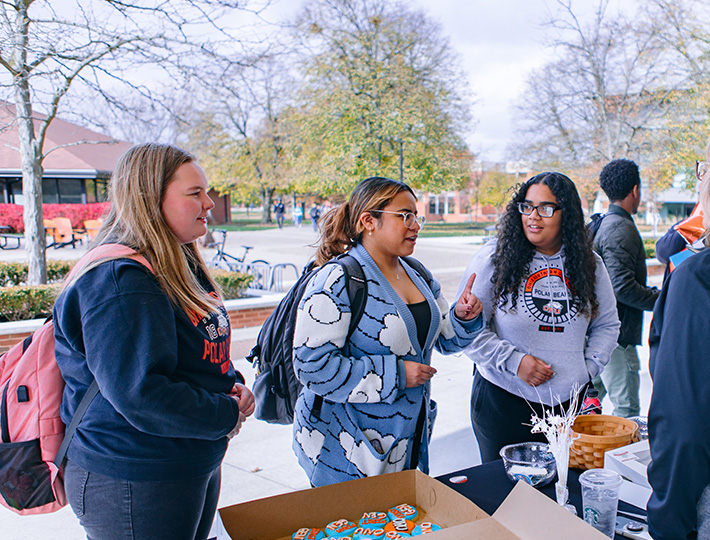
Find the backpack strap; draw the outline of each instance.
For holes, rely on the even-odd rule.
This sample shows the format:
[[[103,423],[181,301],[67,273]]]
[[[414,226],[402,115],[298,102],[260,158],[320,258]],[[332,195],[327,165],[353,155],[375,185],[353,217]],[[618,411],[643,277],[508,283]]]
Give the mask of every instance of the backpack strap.
[[[64,460],[70,443],[74,435],[79,424],[91,403],[99,392],[98,383],[94,380],[83,397],[78,406],[68,427],[66,428],[64,437],[53,463],[59,468],[62,464]]]
[[[95,262],[99,264],[111,259],[124,258],[130,258],[140,263],[153,273],[153,268],[146,258],[139,254],[133,249],[125,245],[114,243],[106,243],[91,250],[81,258],[66,278],[65,283],[69,286],[82,275],[85,269]],[[64,437],[53,463],[59,468],[64,461],[68,448],[81,420],[99,391],[98,382],[94,379],[79,404],[65,433]],[[52,319],[49,317],[46,322]]]
[[[350,253],[346,253],[334,259],[343,269],[346,281],[346,285],[351,307],[351,317],[349,325],[349,329],[346,340],[349,340],[360,321],[364,312],[367,295],[367,282],[361,265]]]
[[[88,251],[77,263],[65,279],[65,288],[70,286],[84,273],[86,269],[111,259],[128,258],[140,263],[154,274],[152,266],[145,257],[126,245],[115,243],[102,244]]]
[[[367,282],[361,265],[350,253],[345,253],[340,255],[331,261],[334,264],[339,264],[343,270],[346,283],[347,291],[351,306],[351,317],[346,341],[348,341],[357,327],[363,315],[367,298]],[[319,418],[324,398],[316,393],[310,416]]]
[[[594,239],[601,225],[602,221],[607,214],[596,213],[591,216],[591,221],[587,225],[592,241]]]

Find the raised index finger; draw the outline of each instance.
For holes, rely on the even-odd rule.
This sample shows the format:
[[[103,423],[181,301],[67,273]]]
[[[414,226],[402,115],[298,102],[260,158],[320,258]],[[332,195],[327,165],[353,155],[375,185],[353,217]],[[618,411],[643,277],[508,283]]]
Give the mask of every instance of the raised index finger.
[[[465,290],[465,292],[471,292],[476,276],[475,272],[470,277],[467,283]]]

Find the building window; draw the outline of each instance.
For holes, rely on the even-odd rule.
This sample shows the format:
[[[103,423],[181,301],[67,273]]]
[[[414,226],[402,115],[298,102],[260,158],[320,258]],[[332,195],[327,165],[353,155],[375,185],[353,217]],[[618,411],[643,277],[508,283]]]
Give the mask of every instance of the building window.
[[[84,203],[85,199],[83,195],[84,193],[84,180],[78,179],[63,179],[58,181],[59,190],[58,191],[58,202],[65,204],[80,204]]]
[[[53,178],[48,179],[46,178],[42,180],[42,203],[46,204],[59,203],[58,192],[57,179]]]

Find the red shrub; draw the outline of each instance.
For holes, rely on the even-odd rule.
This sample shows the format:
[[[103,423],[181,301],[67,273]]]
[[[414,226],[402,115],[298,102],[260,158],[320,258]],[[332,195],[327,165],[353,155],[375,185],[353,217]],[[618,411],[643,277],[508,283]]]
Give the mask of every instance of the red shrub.
[[[43,204],[43,217],[46,219],[51,219],[55,217],[65,217],[70,219],[74,228],[83,228],[83,221],[91,219],[97,219],[105,215],[110,207],[110,203],[106,202],[102,203],[78,204]],[[24,233],[23,209],[23,205],[9,204],[0,204],[0,225],[6,225],[12,227],[13,232]]]

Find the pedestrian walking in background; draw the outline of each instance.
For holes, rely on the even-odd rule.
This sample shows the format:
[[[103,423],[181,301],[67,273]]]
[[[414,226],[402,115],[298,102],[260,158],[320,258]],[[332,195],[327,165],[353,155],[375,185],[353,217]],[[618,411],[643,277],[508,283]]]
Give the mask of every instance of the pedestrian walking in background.
[[[313,202],[310,212],[310,216],[312,223],[313,230],[317,232],[318,228],[318,222],[321,215],[321,211],[317,204]]]
[[[504,445],[535,440],[546,442],[544,434],[531,434],[530,417],[534,413],[543,418],[543,409],[568,410],[574,388],[579,392],[579,404],[592,378],[604,368],[616,343],[619,326],[611,283],[601,259],[594,253],[585,225],[580,199],[574,183],[567,176],[554,172],[544,172],[519,185],[500,222],[497,237],[485,244],[469,263],[459,286],[459,293],[464,290],[471,274],[477,275],[472,292],[482,300],[485,328],[465,351],[475,365],[470,407],[472,426],[478,442],[483,463],[499,459],[499,451]]]
[[[638,210],[641,199],[641,182],[637,163],[627,159],[618,159],[607,164],[600,173],[600,186],[610,201],[609,209],[603,217],[594,237],[594,246],[604,262],[613,286],[621,327],[617,345],[606,368],[593,382],[601,400],[607,393],[614,408],[614,415],[629,418],[640,414],[639,388],[640,384],[640,363],[636,348],[641,342],[644,310],[651,311],[660,291],[655,287],[647,287],[646,254],[641,237],[632,217]]]
[[[274,211],[278,227],[280,230],[283,226],[285,213],[285,207],[280,198],[276,202],[274,206]]]
[[[139,540],[206,539],[213,521],[220,491],[222,462],[229,441],[254,409],[254,399],[230,361],[230,325],[228,316],[195,241],[207,232],[207,215],[214,204],[207,194],[208,180],[191,155],[171,145],[147,144],[131,148],[119,161],[109,183],[111,210],[94,243],[120,243],[132,248],[152,265],[153,272],[132,259],[120,258],[94,264],[62,291],[54,307],[55,357],[66,383],[61,412],[62,420],[68,424],[87,389],[96,381],[99,391],[85,413],[68,449],[64,478],[68,502],[90,539]]]
[[[303,203],[296,203],[293,210],[293,215],[294,223],[298,229],[300,228],[303,218],[304,212],[303,207]]]

